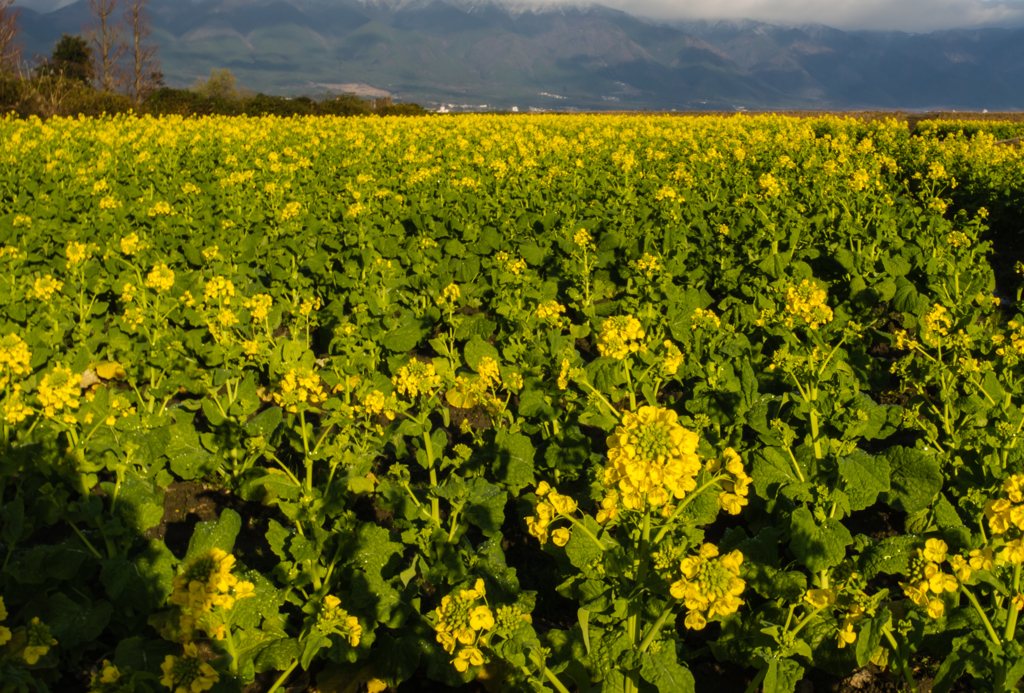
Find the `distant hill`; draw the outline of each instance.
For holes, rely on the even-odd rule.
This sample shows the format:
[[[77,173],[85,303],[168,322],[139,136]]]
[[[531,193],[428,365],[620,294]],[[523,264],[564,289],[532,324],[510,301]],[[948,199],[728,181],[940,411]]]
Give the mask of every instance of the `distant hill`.
[[[737,109],[853,109],[1024,110],[1024,29],[953,30],[922,34],[895,32],[846,32],[823,26],[782,27],[753,21],[657,23],[598,5],[563,6],[525,10],[501,2],[445,0],[154,0],[149,6],[166,83],[186,87],[213,69],[230,68],[240,83],[256,91],[285,95],[351,91],[432,105],[440,103],[467,104],[491,108],[732,110]],[[87,0],[81,0],[45,15],[25,9],[20,22],[27,55],[48,55],[62,32],[77,33],[90,21]]]

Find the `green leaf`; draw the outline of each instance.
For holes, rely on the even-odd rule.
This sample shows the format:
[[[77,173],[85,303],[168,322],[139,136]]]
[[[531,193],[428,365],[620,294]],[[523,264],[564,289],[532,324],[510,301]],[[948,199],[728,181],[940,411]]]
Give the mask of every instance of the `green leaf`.
[[[870,545],[859,557],[859,567],[865,579],[871,579],[879,573],[885,573],[893,575],[904,574],[909,566],[909,559],[920,540],[916,537],[904,535],[885,538]]]
[[[888,459],[883,456],[874,456],[860,450],[855,450],[852,454],[838,459],[839,472],[846,483],[844,488],[850,500],[850,506],[853,511],[863,510],[874,504],[879,494],[890,490],[890,472]]]
[[[64,648],[74,648],[84,643],[98,639],[106,628],[114,611],[112,603],[106,601],[92,602],[77,595],[74,600],[63,593],[57,593],[48,600],[47,613],[43,620],[49,625],[54,636]]]
[[[282,409],[279,407],[270,407],[255,416],[245,423],[243,430],[249,435],[254,437],[261,436],[265,438],[269,438],[283,419]]]
[[[288,557],[285,548],[285,543],[292,534],[289,530],[275,520],[270,518],[266,538],[273,552],[282,560],[286,560]]]
[[[781,448],[769,447],[761,450],[753,455],[751,474],[757,495],[768,500],[776,498],[783,487],[801,483],[788,451]],[[806,476],[806,470],[801,468],[800,472]]]
[[[943,477],[940,465],[936,457],[916,449],[896,446],[887,450],[885,454],[889,461],[890,467],[891,490],[885,494],[885,501],[896,510],[912,513],[929,507],[933,499],[943,486]]]
[[[794,693],[797,684],[802,678],[804,668],[793,659],[773,659],[769,664],[769,668],[763,682],[763,693]]]
[[[590,611],[584,608],[579,608],[577,614],[582,636],[585,648],[588,655],[590,654],[589,619],[590,617]]]
[[[676,661],[675,649],[671,641],[664,643],[658,652],[653,655],[645,652],[641,657],[641,668],[640,673],[644,680],[656,686],[660,693],[694,693],[695,682],[690,671]]]
[[[295,638],[282,638],[272,643],[260,651],[255,660],[255,672],[260,673],[271,671],[284,671],[297,659],[301,656],[302,650],[299,641]]]
[[[428,321],[419,319],[413,316],[404,317],[398,326],[383,336],[381,343],[385,348],[398,353],[405,353],[415,348],[431,331]]]
[[[85,560],[92,556],[80,543],[77,539],[70,539],[60,544],[36,546],[14,560],[4,570],[21,584],[31,584],[54,583],[71,579]]]
[[[495,437],[495,447],[497,454],[492,466],[496,480],[504,484],[515,497],[524,486],[535,484],[534,464],[535,448],[528,437],[519,433],[511,434],[504,430],[500,430]]]
[[[478,370],[479,363],[483,358],[488,357],[492,359],[496,362],[500,362],[500,356],[498,350],[493,346],[484,340],[478,335],[474,335],[465,346],[463,354],[466,362],[474,371]]]
[[[791,519],[791,532],[792,536],[790,546],[796,558],[814,573],[837,565],[845,558],[845,547],[853,543],[853,539],[846,527],[837,519],[829,518],[821,525],[817,524],[811,512],[805,505],[793,512]]]
[[[218,522],[199,522],[194,529],[184,561],[190,561],[201,556],[213,548],[218,548],[228,553],[232,552],[235,540],[241,528],[241,518],[238,513],[228,507],[222,511]]]
[[[499,531],[504,521],[504,509],[507,498],[506,492],[498,486],[488,483],[483,479],[476,476],[468,485],[469,492],[465,514],[465,519],[480,528],[485,537],[490,537]]]
[[[565,547],[566,554],[573,566],[581,569],[586,568],[591,561],[601,557],[604,552],[597,546],[592,538],[579,526],[574,524],[571,529],[570,538]],[[591,516],[585,515],[581,521],[596,538],[601,531],[601,527]]]
[[[190,422],[182,422],[170,427],[170,436],[166,453],[169,460],[172,471],[182,479],[189,480],[199,478],[213,471],[220,466],[221,460],[202,446],[199,436]]]

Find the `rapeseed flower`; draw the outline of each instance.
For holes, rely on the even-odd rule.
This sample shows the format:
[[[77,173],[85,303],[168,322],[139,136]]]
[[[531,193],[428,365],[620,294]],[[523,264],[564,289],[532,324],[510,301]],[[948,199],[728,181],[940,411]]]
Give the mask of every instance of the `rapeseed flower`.
[[[455,306],[461,296],[461,292],[457,284],[451,283],[443,290],[441,296],[437,297],[435,301],[439,307],[450,306]]]
[[[10,381],[10,376],[20,376],[29,374],[31,370],[31,353],[25,341],[18,334],[11,333],[4,337],[0,338],[0,387],[5,387]]]
[[[27,644],[22,654],[22,656],[26,663],[30,665],[35,665],[41,657],[45,656],[49,651],[51,647],[58,644],[57,640],[52,637],[50,630],[38,617],[34,617],[29,623],[26,630],[27,638]]]
[[[914,604],[924,607],[931,618],[940,618],[944,612],[944,603],[939,597],[945,592],[956,592],[959,588],[958,576],[943,572],[941,563],[946,560],[947,545],[942,540],[932,539],[925,543],[925,547],[917,550],[911,559],[906,575],[908,581],[899,583],[905,594]],[[959,567],[962,575],[964,564],[954,563],[954,568]],[[940,562],[931,559],[941,558]]]
[[[341,600],[333,595],[326,595],[323,600],[317,619],[316,629],[326,636],[334,634],[343,636],[351,647],[358,647],[362,634],[362,629],[357,617],[351,615],[345,610],[340,607]]]
[[[529,533],[537,538],[542,544],[546,543],[549,535],[557,546],[565,546],[571,536],[568,528],[562,528],[551,531],[550,526],[559,519],[568,518],[579,508],[571,497],[560,494],[546,482],[542,482],[537,486],[536,495],[544,500],[537,504],[535,509],[536,515],[525,517]]]
[[[81,379],[77,376],[66,366],[58,365],[52,372],[44,375],[37,388],[37,395],[45,416],[49,418],[54,418],[58,412],[78,408],[80,404],[81,385]]]
[[[200,693],[211,689],[219,680],[219,676],[210,664],[200,659],[197,646],[192,642],[186,642],[183,647],[184,651],[182,656],[167,655],[161,666],[163,674],[159,682],[174,693]]]
[[[631,315],[611,317],[605,320],[597,341],[598,350],[601,356],[607,356],[618,360],[622,360],[633,353],[644,350],[644,346],[641,341],[645,336],[641,323]]]
[[[830,322],[833,317],[833,310],[826,304],[827,292],[805,278],[799,285],[788,287],[786,294],[786,316],[783,324],[791,328],[800,323],[805,324],[812,330]]]
[[[190,637],[200,619],[218,607],[229,611],[238,600],[254,596],[254,586],[251,582],[239,580],[232,572],[236,558],[223,550],[214,548],[189,563],[184,572],[173,579],[170,602],[183,609],[178,622],[184,635]],[[218,625],[209,629],[212,636],[221,639],[225,634],[223,625]]]
[[[671,497],[681,499],[696,488],[696,477],[702,466],[696,451],[699,440],[697,434],[679,425],[677,413],[668,409],[644,406],[636,412],[628,412],[623,416],[622,423],[607,440],[609,450],[603,478],[604,488],[619,491],[624,507],[633,510],[641,510],[646,502],[655,507],[668,503]]]
[[[1001,534],[1007,532],[1012,526],[1024,532],[1024,474],[1017,474],[1011,476],[1004,481],[1002,491],[1006,494],[1006,498],[991,499],[985,504],[984,513],[988,520],[990,529],[995,534]]]
[[[720,557],[718,547],[706,542],[700,548],[697,555],[684,558],[680,564],[681,578],[669,586],[672,597],[683,601],[688,611],[684,622],[687,628],[698,631],[704,628],[708,619],[718,615],[723,616],[733,613],[744,603],[740,596],[745,589],[746,583],[739,576],[743,557],[741,552],[735,551]]]
[[[752,480],[745,472],[740,456],[731,448],[727,448],[720,459],[711,461],[707,467],[710,473],[721,473],[730,477],[718,481],[722,490],[718,497],[719,507],[725,510],[728,514],[737,515],[748,502],[747,498]]]
[[[404,366],[400,368],[392,380],[400,395],[408,396],[411,400],[421,394],[430,396],[440,387],[441,380],[432,363],[426,363],[414,359]]]
[[[11,639],[12,635],[11,631],[6,626],[0,626],[0,646],[4,645]],[[0,597],[0,622],[5,621],[8,615],[4,602],[3,597]]]
[[[941,337],[948,336],[949,330],[952,326],[952,321],[946,308],[939,304],[935,304],[931,310],[924,318],[923,323],[923,327],[921,335],[923,340],[932,345],[937,344]]]
[[[54,278],[49,273],[35,279],[33,286],[29,293],[31,298],[36,298],[40,300],[47,301],[52,297],[54,293],[59,292],[63,286],[63,282]]]
[[[25,420],[32,413],[32,409],[24,402],[20,385],[15,384],[11,389],[0,411],[0,418],[9,425],[13,426]]]
[[[300,406],[308,404],[318,404],[323,402],[326,398],[319,375],[314,369],[303,367],[289,369],[279,382],[278,389],[273,395],[274,401],[291,413],[298,413]]]
[[[160,293],[170,290],[173,286],[175,279],[175,273],[166,264],[162,263],[153,268],[147,276],[145,282],[146,286]]]
[[[242,305],[249,311],[253,323],[262,323],[268,316],[273,304],[273,299],[269,294],[256,294],[246,300]]]
[[[562,317],[566,311],[566,307],[554,300],[539,303],[536,309],[535,314],[539,320],[543,321],[555,327],[561,326],[564,321]]]

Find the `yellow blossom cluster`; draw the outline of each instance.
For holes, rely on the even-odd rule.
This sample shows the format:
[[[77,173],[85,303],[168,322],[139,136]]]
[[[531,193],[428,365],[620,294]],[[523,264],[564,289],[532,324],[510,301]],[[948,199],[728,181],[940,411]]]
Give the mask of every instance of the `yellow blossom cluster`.
[[[44,375],[37,388],[37,395],[45,417],[53,418],[60,412],[78,408],[80,404],[81,380],[67,366],[59,365],[50,373]]]
[[[574,380],[583,374],[583,369],[578,367],[572,367],[569,358],[563,358],[560,365],[560,372],[557,381],[558,388],[562,390],[566,390],[570,381]]]
[[[86,260],[90,254],[90,247],[86,244],[72,241],[67,244],[65,251],[68,261],[68,267],[70,268],[79,264]]]
[[[622,419],[622,423],[607,440],[609,450],[602,482],[606,489],[619,492],[623,505],[630,510],[643,510],[645,503],[655,507],[667,504],[671,498],[680,499],[696,488],[696,477],[702,466],[696,451],[699,441],[698,435],[678,424],[678,415],[672,410],[642,405],[636,412],[627,412]]]
[[[1015,527],[1019,530],[1024,531],[1024,473],[1011,476],[1004,481],[1002,489],[1006,496],[1005,498],[991,499],[987,502],[984,511],[993,534],[1001,534],[1007,532],[1011,527]]]
[[[684,558],[680,564],[681,578],[670,585],[670,592],[673,597],[682,601],[688,610],[684,623],[688,629],[699,630],[704,628],[709,618],[729,615],[737,610],[744,603],[740,596],[747,585],[739,576],[743,558],[742,553],[737,550],[720,557],[717,546],[704,542],[696,555]]]
[[[176,214],[173,208],[167,201],[159,201],[148,209],[147,215],[151,217],[162,216],[168,216]]]
[[[933,618],[939,618],[944,614],[945,604],[939,597],[945,592],[956,592],[959,588],[959,582],[969,579],[972,567],[962,556],[947,556],[948,545],[940,539],[928,539],[923,549],[918,549],[912,558],[906,574],[907,582],[898,583],[908,598],[916,605],[926,607],[927,613]],[[942,564],[947,562],[947,557],[956,574],[950,574],[942,571]]]
[[[378,417],[383,414],[389,420],[394,420],[397,412],[397,398],[393,395],[386,395],[378,390],[373,390],[363,397],[362,404],[363,411],[368,415],[374,417]]]
[[[0,646],[4,645],[11,639],[12,635],[11,631],[7,627],[0,625]],[[4,602],[3,597],[0,597],[0,622],[5,621],[8,615]]]
[[[254,596],[254,583],[240,580],[231,572],[235,562],[234,556],[215,547],[189,563],[184,572],[173,579],[170,601],[181,608],[179,623],[182,640],[191,640],[194,631],[204,617],[218,608],[230,610],[237,600]],[[221,622],[203,627],[212,638],[223,639],[226,634],[226,626]]]
[[[538,538],[541,544],[545,544],[550,536],[554,544],[558,546],[565,546],[570,537],[570,531],[568,527],[562,527],[552,531],[551,526],[557,519],[570,519],[572,514],[577,511],[577,503],[570,497],[559,493],[546,482],[541,482],[536,489],[536,495],[544,500],[535,507],[536,515],[525,517],[529,534]]]
[[[175,274],[165,263],[161,263],[153,268],[148,274],[145,281],[146,286],[160,293],[170,290],[174,286]]]
[[[23,658],[27,664],[34,665],[38,663],[39,659],[47,654],[51,647],[58,644],[57,640],[53,638],[49,627],[42,623],[38,617],[33,617],[26,628],[27,643],[22,653]]]
[[[357,617],[351,615],[345,610],[341,608],[341,601],[338,597],[331,595],[326,595],[323,600],[317,618],[316,629],[325,636],[335,634],[343,636],[351,647],[358,647],[362,634],[362,628]]]
[[[0,388],[5,387],[11,382],[13,376],[22,376],[31,373],[31,353],[25,341],[18,334],[11,333],[0,339]]]
[[[594,249],[592,237],[589,231],[581,228],[574,233],[573,240],[574,244],[585,251]]]
[[[663,375],[675,375],[684,361],[684,357],[679,347],[669,340],[665,340],[663,344],[665,350],[665,354],[662,366]]]
[[[711,461],[707,466],[708,471],[716,474],[720,472],[730,477],[718,481],[722,490],[718,497],[719,507],[725,510],[728,514],[737,515],[748,502],[747,498],[752,480],[745,472],[740,456],[731,448],[727,448],[720,459]]]
[[[434,612],[437,622],[434,628],[437,640],[448,654],[457,654],[451,662],[459,672],[465,672],[472,666],[482,666],[485,660],[481,647],[486,632],[494,628],[496,623],[494,614],[486,603],[486,592],[483,580],[477,579],[472,590],[460,590],[457,596],[446,595]]]
[[[441,295],[436,298],[436,302],[439,307],[451,306],[455,306],[461,296],[461,292],[457,284],[451,283],[443,290]]]
[[[633,263],[635,268],[639,273],[644,274],[648,280],[652,279],[655,273],[659,272],[663,268],[659,257],[645,253]]]
[[[121,685],[126,682],[121,678],[127,678],[131,671],[127,669],[123,672],[114,664],[108,660],[104,660],[100,668],[99,672],[92,675],[89,688],[87,693],[123,693],[127,689]]]
[[[811,329],[815,329],[831,321],[833,317],[833,310],[826,304],[827,292],[809,280],[804,279],[798,285],[788,287],[786,294],[786,316],[783,323],[792,329],[797,323],[805,324]]]
[[[120,239],[119,244],[122,253],[129,256],[133,255],[146,246],[141,240],[137,233],[133,232],[132,233]]]
[[[35,298],[40,300],[47,301],[52,297],[54,293],[59,292],[63,286],[63,282],[54,278],[49,273],[43,276],[36,278],[29,293],[30,298]]]
[[[9,425],[13,426],[23,421],[32,413],[32,409],[24,402],[21,385],[15,384],[10,390],[7,398],[0,409],[0,418]]]
[[[429,396],[435,392],[440,386],[441,380],[432,363],[426,363],[414,359],[406,365],[401,367],[392,379],[393,384],[397,388],[399,395],[403,395],[413,399],[421,394]]]
[[[219,680],[219,676],[212,666],[200,657],[197,645],[192,642],[186,642],[183,647],[183,656],[166,655],[165,660],[161,665],[163,675],[160,679],[161,684],[167,688],[173,693],[199,693],[210,690]]]
[[[564,322],[562,317],[566,311],[565,307],[561,304],[554,300],[538,303],[535,313],[538,319],[556,327],[560,326]]]
[[[640,322],[631,315],[610,317],[604,321],[597,343],[598,350],[601,356],[605,356],[620,360],[645,348],[641,340],[645,337],[645,333]]]
[[[952,326],[952,321],[946,308],[940,304],[936,304],[923,319],[923,324],[921,334],[923,340],[932,345],[937,344],[941,337],[948,336],[949,330]]]
[[[262,323],[268,316],[273,304],[273,299],[269,294],[260,294],[256,294],[244,301],[243,305],[250,313],[251,318],[253,323]]]
[[[292,413],[297,413],[301,405],[322,403],[326,398],[319,375],[314,369],[305,367],[296,367],[286,372],[279,382],[278,389],[273,395],[274,401],[280,406]]]
[[[715,315],[713,311],[699,308],[696,308],[691,316],[691,330],[702,330],[709,333],[713,333],[718,331],[720,327],[720,319]]]
[[[494,259],[498,264],[501,269],[514,275],[521,275],[527,266],[526,262],[520,258],[514,258],[504,251],[500,251],[494,255]]]
[[[208,304],[219,303],[230,304],[232,299],[235,295],[235,288],[233,282],[221,276],[213,276],[207,283],[204,289],[204,302]]]

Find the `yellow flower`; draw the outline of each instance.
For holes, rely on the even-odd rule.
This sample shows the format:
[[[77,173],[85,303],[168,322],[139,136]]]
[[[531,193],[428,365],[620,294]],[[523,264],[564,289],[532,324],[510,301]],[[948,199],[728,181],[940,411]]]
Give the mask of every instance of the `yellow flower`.
[[[485,604],[474,608],[470,613],[469,623],[471,628],[475,630],[489,630],[494,627],[495,620],[491,611]]]
[[[944,613],[944,603],[938,599],[931,599],[928,603],[927,608],[927,612],[932,618],[939,619]]]
[[[562,547],[567,544],[570,538],[570,529],[563,527],[555,530],[551,533],[552,540],[555,545]]]
[[[639,341],[644,338],[645,333],[640,322],[631,315],[617,316],[606,319],[602,325],[602,329],[597,341],[597,345],[600,355],[622,360],[631,354],[642,350],[643,344]]]
[[[464,672],[468,670],[470,666],[481,666],[484,662],[483,653],[478,648],[472,647],[464,647],[459,652],[456,658],[451,661],[457,671]]]
[[[991,570],[994,564],[995,557],[992,548],[987,548],[972,550],[970,553],[969,563],[971,568],[975,570],[983,570],[987,571]]]
[[[183,645],[184,652],[182,657],[167,655],[161,666],[163,674],[159,682],[174,693],[200,693],[211,689],[219,680],[219,676],[212,666],[200,659],[197,646],[192,642],[188,642]]]
[[[947,544],[940,539],[928,539],[922,552],[924,558],[935,563],[941,563],[945,561],[948,548]]]
[[[279,384],[278,389],[273,395],[274,401],[291,413],[298,413],[300,406],[308,404],[319,404],[326,399],[319,374],[313,369],[302,367],[290,369],[282,378]]]
[[[799,285],[788,287],[786,295],[786,315],[784,322],[787,327],[792,327],[799,323],[805,324],[812,330],[830,322],[833,317],[833,311],[826,303],[827,295],[826,291],[805,278]]]
[[[672,497],[680,499],[696,488],[696,476],[702,467],[696,452],[699,439],[696,434],[679,425],[676,413],[667,409],[645,406],[634,412],[623,415],[622,424],[607,440],[609,450],[604,472],[603,483],[606,488],[614,488],[620,492],[623,504],[626,508],[637,510],[642,508],[645,501],[655,507],[663,505]]]
[[[832,589],[812,589],[807,591],[804,597],[804,601],[808,602],[817,609],[820,609],[830,605],[835,604],[836,599],[835,594]]]
[[[54,293],[60,291],[63,286],[63,282],[55,279],[49,273],[41,277],[36,278],[32,288],[29,293],[31,297],[46,301],[52,297]]]
[[[129,256],[133,255],[144,246],[139,237],[134,231],[132,233],[121,238],[119,244],[122,253]]]
[[[35,665],[41,657],[46,655],[51,647],[58,644],[56,639],[52,638],[49,628],[45,624],[41,623],[39,618],[36,617],[32,619],[27,627],[27,644],[22,654],[22,656],[26,663],[30,665]]]
[[[159,293],[172,289],[175,279],[175,273],[165,264],[161,263],[153,268],[147,276],[145,282],[146,286],[157,291]]]
[[[665,375],[675,375],[685,359],[679,348],[671,340],[665,340],[663,344],[665,351],[664,361],[662,365],[662,368]]]
[[[442,307],[446,305],[450,305],[454,306],[458,301],[461,296],[461,292],[457,284],[451,283],[443,290],[441,296],[437,297],[436,302],[438,306]]]
[[[972,569],[968,561],[963,556],[955,555],[949,558],[957,579],[961,582],[965,582],[970,579]]]
[[[400,368],[392,380],[400,395],[405,395],[412,399],[421,394],[429,396],[435,392],[440,386],[441,380],[432,363],[425,363],[414,359],[404,366]]]
[[[739,577],[743,556],[738,550],[721,557],[716,546],[705,542],[701,547],[697,555],[684,558],[680,564],[681,579],[670,585],[670,593],[674,598],[682,600],[689,612],[685,622],[688,628],[699,630],[704,627],[707,618],[734,613],[744,603],[740,596],[745,588],[745,582]]]
[[[357,617],[351,615],[345,610],[340,607],[340,599],[332,595],[326,595],[323,600],[317,622],[317,628],[323,635],[337,634],[345,637],[350,647],[357,647],[361,639],[362,629]]]
[[[147,213],[150,217],[174,215],[176,213],[169,203],[165,201],[159,201],[149,209]]]
[[[77,265],[87,259],[89,252],[89,247],[85,244],[74,242],[68,242],[65,252],[68,259],[68,266],[71,267]]]
[[[262,323],[268,316],[273,304],[273,298],[266,294],[257,294],[244,301],[244,307],[250,311],[250,315],[254,323]]]
[[[556,301],[552,300],[538,304],[535,314],[539,320],[546,322],[554,326],[559,326],[562,322],[562,316],[566,311],[565,307]]]
[[[37,388],[37,395],[45,416],[49,418],[54,418],[56,413],[68,409],[76,409],[80,406],[81,378],[74,375],[68,366],[58,365],[54,370],[43,377]]]
[[[26,375],[31,372],[31,353],[25,341],[18,335],[11,333],[4,337],[0,338],[0,387],[6,386],[10,375]]]

